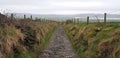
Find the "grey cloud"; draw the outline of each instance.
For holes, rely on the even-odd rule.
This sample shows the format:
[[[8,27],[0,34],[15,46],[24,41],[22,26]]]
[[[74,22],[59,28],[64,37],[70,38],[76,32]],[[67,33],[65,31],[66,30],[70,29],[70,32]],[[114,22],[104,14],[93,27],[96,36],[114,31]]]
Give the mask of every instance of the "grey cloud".
[[[0,0],[0,9],[15,9],[16,12],[24,12],[39,13],[56,13],[57,15],[57,11],[58,12],[66,11],[71,12],[69,11],[73,12],[72,11],[76,13],[78,10],[78,14],[80,12],[86,12],[84,11],[89,12],[97,12],[95,13],[99,12],[103,13],[101,12],[109,12],[120,9],[119,6],[120,8],[120,3],[119,3],[120,1],[118,0]],[[97,5],[93,7],[94,6],[87,6],[86,4],[86,8],[84,4],[81,4],[80,5],[78,3],[78,7],[74,6],[72,6],[66,5],[68,6],[62,5],[56,5],[57,3],[61,4],[65,2],[97,2],[102,4],[99,6],[97,6]],[[84,6],[82,8],[81,5]]]

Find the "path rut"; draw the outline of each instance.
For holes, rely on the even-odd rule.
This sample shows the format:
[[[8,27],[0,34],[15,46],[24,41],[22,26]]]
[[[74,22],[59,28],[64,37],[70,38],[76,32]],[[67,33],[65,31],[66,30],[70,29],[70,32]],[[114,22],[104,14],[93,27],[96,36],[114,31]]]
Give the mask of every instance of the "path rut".
[[[58,28],[52,37],[49,43],[45,49],[41,54],[39,57],[40,58],[78,58],[77,54],[75,53],[73,48],[72,47],[72,46],[67,37],[65,33],[64,32],[63,28],[61,26],[59,27]]]

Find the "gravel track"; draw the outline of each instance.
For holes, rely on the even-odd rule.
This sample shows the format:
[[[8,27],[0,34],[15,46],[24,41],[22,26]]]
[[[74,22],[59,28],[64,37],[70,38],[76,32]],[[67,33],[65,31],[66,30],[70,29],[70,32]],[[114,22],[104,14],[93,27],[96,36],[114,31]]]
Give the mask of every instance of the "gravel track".
[[[39,57],[40,58],[78,58],[78,57],[73,48],[72,47],[71,43],[69,42],[68,38],[64,32],[63,28],[60,26],[59,26],[55,33],[53,35],[51,39],[50,40],[50,41],[44,50]]]

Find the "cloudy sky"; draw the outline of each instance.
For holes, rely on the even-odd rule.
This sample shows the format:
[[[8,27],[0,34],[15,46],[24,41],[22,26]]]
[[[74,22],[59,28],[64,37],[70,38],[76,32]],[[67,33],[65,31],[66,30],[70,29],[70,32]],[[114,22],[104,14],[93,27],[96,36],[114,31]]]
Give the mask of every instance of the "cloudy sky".
[[[102,13],[106,12],[111,13],[120,13],[120,0],[0,0],[0,11],[3,12],[3,10],[6,10],[6,12],[10,12],[23,13],[27,13],[42,14],[74,14],[89,13]]]

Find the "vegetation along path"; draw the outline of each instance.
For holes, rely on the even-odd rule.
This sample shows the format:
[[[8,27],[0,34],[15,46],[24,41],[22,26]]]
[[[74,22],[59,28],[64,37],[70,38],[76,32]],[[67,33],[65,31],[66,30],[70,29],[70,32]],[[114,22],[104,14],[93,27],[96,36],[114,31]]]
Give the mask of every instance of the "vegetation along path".
[[[57,30],[51,39],[48,45],[45,49],[41,54],[39,57],[40,58],[78,58],[77,54],[75,53],[72,47],[72,46],[69,41],[65,33],[64,32],[63,28],[60,26],[60,28],[59,26]]]

